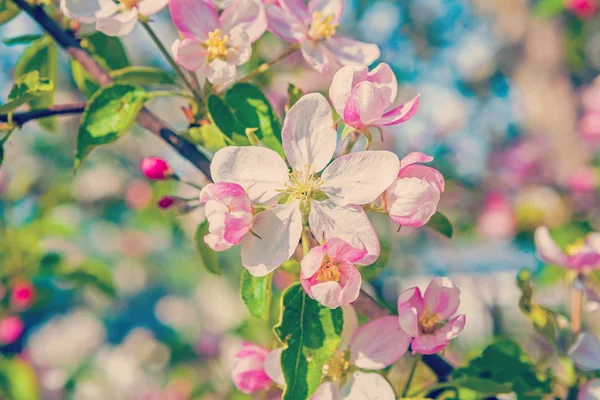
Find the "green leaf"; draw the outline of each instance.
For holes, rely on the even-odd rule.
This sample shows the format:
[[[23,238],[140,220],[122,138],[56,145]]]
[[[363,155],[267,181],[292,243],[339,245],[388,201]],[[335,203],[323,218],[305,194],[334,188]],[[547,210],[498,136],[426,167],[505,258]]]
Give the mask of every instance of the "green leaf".
[[[55,84],[58,78],[58,60],[57,47],[51,36],[45,35],[32,43],[20,56],[16,64],[14,73],[15,77],[18,77],[34,71],[38,71],[40,77],[48,80],[54,84],[51,90],[35,98],[28,102],[32,109],[44,109],[54,104],[55,93],[56,89]],[[44,128],[51,131],[55,129],[56,125],[56,117],[47,117],[42,119],[37,120]]]
[[[92,260],[87,260],[75,266],[71,266],[65,263],[61,263],[54,272],[59,279],[63,279],[74,283],[81,286],[90,286],[95,288],[112,297],[116,296],[116,291],[110,268],[106,265],[98,261]]]
[[[454,233],[454,229],[452,224],[446,216],[440,212],[436,212],[425,226],[436,231],[440,233],[448,238],[452,238]]]
[[[340,342],[343,323],[343,317],[341,307],[334,310],[322,306],[305,293],[300,283],[296,283],[287,288],[282,297],[282,310],[281,319],[278,325],[274,327],[274,331],[278,338],[285,346],[281,358],[281,364],[286,383],[282,400],[290,400],[309,399],[321,382],[323,366],[331,358]]]
[[[224,147],[227,146],[226,138],[222,132],[213,124],[206,124],[198,127],[194,127],[189,129],[188,133],[193,143],[201,146],[212,152],[215,152]]]
[[[294,85],[295,84],[290,83],[288,86],[287,92],[288,96],[288,101],[285,107],[286,114],[289,110],[304,94],[304,93],[301,89]]]
[[[30,34],[28,35],[22,35],[10,38],[3,39],[2,41],[5,45],[9,46],[18,45],[29,44],[34,41],[43,37],[39,34]]]
[[[549,18],[565,12],[565,0],[538,0],[534,6],[534,15],[541,18]]]
[[[515,392],[518,398],[525,396],[529,398],[541,398],[546,394],[552,393],[552,378],[546,374],[536,370],[533,361],[515,342],[509,339],[500,339],[487,347],[480,356],[470,361],[468,366],[455,370],[452,374],[453,380],[451,381],[456,387],[471,389],[486,395]]]
[[[77,153],[75,163],[75,169],[89,153],[96,146],[113,142],[130,130],[143,106],[150,98],[147,92],[138,86],[117,84],[112,84],[101,89],[90,99],[83,113],[77,139]]]
[[[209,225],[208,220],[204,220],[198,227],[195,234],[195,241],[197,252],[201,259],[203,266],[211,273],[218,275],[220,275],[221,271],[220,266],[218,260],[217,253],[213,250],[204,242],[204,238],[209,232]]]
[[[17,107],[53,90],[55,85],[47,79],[41,78],[37,71],[33,71],[22,76],[16,79],[8,97],[8,102],[0,107],[0,113],[7,113],[17,108]]]
[[[270,303],[272,295],[272,274],[269,274],[263,277],[254,277],[244,268],[241,275],[241,282],[240,287],[241,297],[252,316],[265,321],[269,320]]]
[[[521,310],[531,321],[536,331],[547,339],[551,343],[555,343],[557,330],[556,323],[555,314],[550,310],[533,302],[533,289],[531,281],[532,278],[531,273],[528,269],[522,269],[517,276],[517,285],[521,291],[521,297],[519,302],[519,306]]]
[[[8,399],[15,400],[35,400],[39,399],[39,387],[35,372],[31,365],[22,359],[16,357],[11,359],[3,358],[0,362],[0,386]]]
[[[110,75],[116,82],[124,84],[151,85],[170,85],[174,84],[176,79],[175,75],[166,72],[158,68],[138,66],[131,66],[110,72]]]
[[[281,125],[277,116],[263,93],[257,86],[247,83],[237,83],[225,93],[225,101],[232,110],[239,122],[246,128],[258,128],[255,133],[259,140],[267,147],[277,152],[283,157],[285,157],[281,140]]]
[[[9,0],[0,0],[0,25],[5,23],[11,20],[19,14],[21,10],[13,1]]]
[[[207,106],[208,116],[212,123],[219,128],[220,131],[236,145],[251,145],[245,133],[245,128],[237,119],[227,104],[219,97],[215,95],[209,95],[207,102]]]

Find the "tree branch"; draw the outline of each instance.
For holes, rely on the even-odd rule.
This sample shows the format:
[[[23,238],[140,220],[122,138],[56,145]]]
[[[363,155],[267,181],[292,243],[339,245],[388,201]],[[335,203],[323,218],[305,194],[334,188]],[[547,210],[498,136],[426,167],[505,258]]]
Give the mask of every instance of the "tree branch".
[[[92,76],[100,85],[106,85],[112,83],[113,81],[108,72],[101,67],[88,52],[81,47],[78,39],[64,31],[52,18],[47,15],[41,6],[32,6],[25,0],[12,0],[40,25],[60,46],[64,48],[69,55],[80,63]],[[138,124],[164,140],[189,161],[193,164],[209,179],[211,179],[210,170],[210,162],[193,144],[178,136],[176,132],[169,128],[152,113],[145,108],[140,113],[137,119]]]
[[[46,109],[40,109],[23,112],[12,113],[12,120],[16,125],[21,126],[30,121],[42,118],[59,115],[80,114],[85,109],[86,103],[84,102],[77,103],[60,105],[55,105],[51,106]],[[0,122],[9,122],[8,114],[0,115]]]

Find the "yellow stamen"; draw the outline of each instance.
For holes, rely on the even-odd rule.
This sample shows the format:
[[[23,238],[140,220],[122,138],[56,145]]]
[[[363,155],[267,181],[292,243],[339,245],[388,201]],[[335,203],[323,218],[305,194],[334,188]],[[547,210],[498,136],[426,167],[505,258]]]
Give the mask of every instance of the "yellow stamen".
[[[350,366],[349,362],[345,357],[344,353],[336,353],[331,359],[324,367],[324,372],[327,377],[334,381],[341,379],[345,373],[346,373]]]
[[[139,5],[140,0],[120,0],[121,3],[125,8],[130,10]]]
[[[331,38],[336,32],[338,25],[333,23],[334,14],[325,15],[320,12],[314,12],[312,16],[312,21],[310,26],[309,35],[313,40],[317,41]]]
[[[425,310],[419,320],[419,324],[423,333],[427,334],[434,333],[440,321],[440,319],[438,315],[430,312],[429,310]]]
[[[320,269],[317,273],[317,280],[321,282],[334,281],[339,283],[340,277],[340,273],[338,268],[336,264],[331,261],[327,256],[322,264]]]
[[[286,191],[294,198],[304,201],[308,201],[312,197],[313,193],[322,183],[321,178],[316,177],[311,171],[311,166],[307,165],[304,171],[294,170],[290,173]]]
[[[221,36],[223,35],[220,29],[217,29],[209,33],[208,39],[204,42],[203,46],[207,49],[208,55],[208,60],[211,61],[218,58],[223,59],[228,55],[229,50],[227,45],[230,39],[228,35]]]

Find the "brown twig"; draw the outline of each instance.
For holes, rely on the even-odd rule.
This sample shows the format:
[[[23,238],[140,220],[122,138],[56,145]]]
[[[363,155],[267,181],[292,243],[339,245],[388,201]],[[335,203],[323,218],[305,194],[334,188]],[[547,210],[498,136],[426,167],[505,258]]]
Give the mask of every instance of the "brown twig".
[[[23,112],[17,112],[12,114],[12,122],[19,126],[21,126],[28,122],[38,119],[52,116],[76,114],[82,113],[87,103],[83,102],[77,103],[60,105],[54,105],[44,109],[40,109]],[[9,122],[9,114],[0,115],[0,122]]]

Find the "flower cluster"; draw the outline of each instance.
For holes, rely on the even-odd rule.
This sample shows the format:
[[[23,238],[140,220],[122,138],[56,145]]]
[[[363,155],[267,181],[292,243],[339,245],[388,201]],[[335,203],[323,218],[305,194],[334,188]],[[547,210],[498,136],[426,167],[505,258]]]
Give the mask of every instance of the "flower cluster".
[[[10,287],[10,293],[7,297],[11,313],[0,318],[0,345],[10,344],[18,340],[21,336],[25,328],[24,323],[18,313],[25,311],[33,305],[36,297],[36,290],[30,281],[20,280],[13,283]],[[0,300],[5,296],[5,288],[0,287]]]

